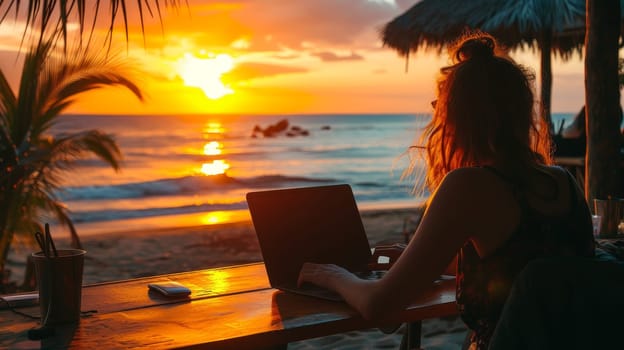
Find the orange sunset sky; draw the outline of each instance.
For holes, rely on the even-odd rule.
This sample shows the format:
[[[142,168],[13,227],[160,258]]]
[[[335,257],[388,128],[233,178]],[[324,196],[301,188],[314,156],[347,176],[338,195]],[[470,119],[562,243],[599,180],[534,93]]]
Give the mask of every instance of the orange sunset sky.
[[[69,113],[117,114],[272,113],[406,113],[429,112],[437,69],[447,63],[446,54],[439,55],[433,50],[412,55],[409,61],[409,71],[405,72],[405,59],[381,44],[379,30],[384,24],[414,4],[414,0],[245,0],[238,1],[192,0],[178,9],[167,9],[163,14],[163,30],[158,19],[146,19],[144,39],[136,14],[136,1],[128,0],[130,15],[129,41],[126,46],[122,25],[116,30],[113,50],[129,58],[137,68],[133,78],[146,94],[146,102],[140,103],[130,93],[118,88],[108,88],[99,92],[82,95]],[[576,55],[566,63],[555,57],[553,63],[553,112],[577,112],[584,102],[583,61]],[[19,17],[16,22],[10,17],[0,27],[0,66],[15,84],[20,62],[18,52],[22,33]],[[536,53],[515,51],[510,54],[516,60],[532,68],[539,77],[539,61]],[[107,19],[100,20],[101,32],[105,34]]]

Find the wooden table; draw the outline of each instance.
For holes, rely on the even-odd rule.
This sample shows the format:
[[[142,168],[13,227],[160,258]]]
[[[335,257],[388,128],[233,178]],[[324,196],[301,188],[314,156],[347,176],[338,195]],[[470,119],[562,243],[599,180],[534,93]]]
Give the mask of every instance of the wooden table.
[[[0,348],[91,349],[99,348],[114,349],[140,348],[159,349],[171,348],[242,349],[260,349],[296,341],[354,330],[378,327],[394,323],[409,322],[457,314],[454,281],[446,281],[434,286],[414,304],[394,319],[382,324],[366,321],[345,303],[328,301],[286,293],[270,288],[263,263],[203,270],[85,286],[83,290],[82,311],[98,310],[89,317],[82,317],[77,325],[55,326],[55,336],[39,341],[28,340],[26,331],[38,325],[38,321],[30,319],[7,310],[0,311]],[[148,291],[147,283],[167,280],[177,281],[192,289],[191,298],[183,300],[171,300]],[[19,310],[34,315],[38,315],[38,307],[27,307]]]

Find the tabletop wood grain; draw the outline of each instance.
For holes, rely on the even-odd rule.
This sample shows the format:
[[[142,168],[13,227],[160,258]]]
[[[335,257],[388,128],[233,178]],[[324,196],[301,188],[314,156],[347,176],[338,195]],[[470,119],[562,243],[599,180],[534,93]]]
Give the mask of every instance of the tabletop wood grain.
[[[263,263],[205,270],[87,286],[83,290],[83,310],[92,308],[99,311],[92,316],[82,318],[77,325],[55,326],[55,336],[41,341],[29,341],[26,336],[27,329],[37,326],[37,322],[4,310],[0,312],[0,347],[12,348],[83,349],[105,348],[110,349],[127,349],[138,348],[161,349],[181,348],[232,349],[253,349],[353,330],[456,314],[454,281],[446,281],[433,287],[405,312],[381,324],[366,321],[345,303],[329,301],[282,292],[269,287]],[[192,290],[191,299],[172,300],[147,293],[147,283],[162,280],[174,280],[187,286]],[[27,308],[30,312],[38,308]]]

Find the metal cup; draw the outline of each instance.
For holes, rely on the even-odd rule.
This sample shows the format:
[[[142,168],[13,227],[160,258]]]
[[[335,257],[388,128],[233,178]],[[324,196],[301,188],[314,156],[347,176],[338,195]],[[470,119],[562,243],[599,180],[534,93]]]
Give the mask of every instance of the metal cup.
[[[601,217],[601,222],[599,231],[599,235],[604,236],[614,235],[618,234],[618,226],[624,217],[624,199],[594,199],[594,204],[595,214]]]
[[[35,265],[37,280],[39,291],[39,300],[42,325],[51,325],[78,322],[80,317],[82,280],[84,262],[84,258],[86,251],[78,249],[67,249],[63,250],[58,250],[58,256],[46,257],[43,252],[33,253],[32,257]]]

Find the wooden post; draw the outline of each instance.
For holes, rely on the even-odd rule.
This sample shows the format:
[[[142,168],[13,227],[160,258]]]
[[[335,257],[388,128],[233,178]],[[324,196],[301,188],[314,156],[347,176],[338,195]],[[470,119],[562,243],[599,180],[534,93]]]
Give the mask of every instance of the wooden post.
[[[620,105],[620,94],[618,82],[618,41],[620,33],[620,0],[586,0],[586,36],[585,41],[586,53],[585,64],[586,120],[587,142],[585,176],[585,188],[586,198],[590,201],[595,198],[622,197],[622,185],[623,180],[620,164],[620,150],[621,144],[620,125],[622,121],[622,113]]]
[[[540,113],[542,118],[544,119],[548,126],[551,134],[554,134],[555,131],[551,116],[551,105],[552,83],[552,68],[551,61],[552,39],[552,28],[548,27],[543,30],[540,35],[540,40],[539,44],[541,53],[541,61],[540,82],[541,86],[540,99]]]

